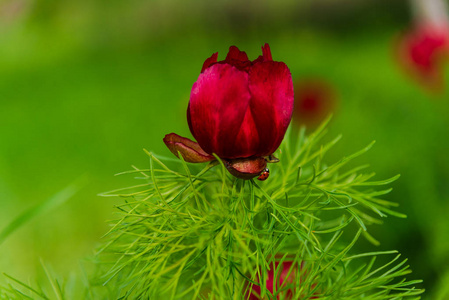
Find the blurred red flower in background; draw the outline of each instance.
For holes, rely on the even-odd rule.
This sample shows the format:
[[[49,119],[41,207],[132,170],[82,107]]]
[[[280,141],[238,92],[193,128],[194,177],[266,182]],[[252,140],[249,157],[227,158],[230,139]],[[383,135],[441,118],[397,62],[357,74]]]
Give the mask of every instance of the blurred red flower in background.
[[[265,170],[267,162],[273,162],[277,160],[271,157],[282,141],[292,116],[294,98],[291,74],[285,63],[273,61],[269,45],[265,44],[262,48],[263,55],[253,61],[249,60],[245,52],[241,51],[236,46],[231,46],[225,60],[217,62],[218,52],[214,54],[204,62],[201,73],[192,88],[189,105],[187,111],[187,118],[190,130],[198,143],[179,136],[173,133],[166,136],[163,141],[176,156],[180,152],[185,160],[189,162],[201,162],[214,160],[213,153],[225,161],[228,169],[235,176],[246,179],[253,178]]]
[[[402,36],[397,44],[397,55],[399,62],[408,73],[418,81],[421,85],[430,90],[438,92],[444,88],[444,78],[443,74],[445,61],[449,56],[449,26],[445,21],[438,24],[428,22],[424,22],[417,25]]]
[[[297,266],[294,262],[290,261],[285,261],[281,263],[277,262],[271,265],[271,269],[268,271],[266,283],[266,288],[269,293],[273,294],[277,294],[276,299],[293,299],[296,293],[298,270]],[[268,299],[268,297],[262,298],[261,295],[261,286],[253,284],[249,292],[248,296],[244,299],[253,300]],[[313,296],[306,299],[317,299],[318,297]],[[314,288],[317,284],[312,284],[310,288]],[[302,278],[307,274],[303,273],[300,275]],[[300,273],[303,268],[303,264],[301,264]],[[301,299],[305,297],[305,295],[299,298]]]
[[[298,125],[304,125],[308,128],[313,128],[317,126],[327,118],[331,114],[335,112],[337,101],[336,91],[331,84],[322,79],[303,79],[301,80],[296,80],[294,84],[295,92],[295,106],[293,116],[293,122]]]

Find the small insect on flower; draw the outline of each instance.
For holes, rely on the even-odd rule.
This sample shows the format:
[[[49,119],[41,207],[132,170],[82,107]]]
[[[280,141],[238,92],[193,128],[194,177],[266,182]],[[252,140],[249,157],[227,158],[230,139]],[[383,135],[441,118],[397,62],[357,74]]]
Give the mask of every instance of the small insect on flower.
[[[257,179],[261,181],[265,181],[269,176],[269,170],[268,168],[264,168],[266,169],[259,175]]]

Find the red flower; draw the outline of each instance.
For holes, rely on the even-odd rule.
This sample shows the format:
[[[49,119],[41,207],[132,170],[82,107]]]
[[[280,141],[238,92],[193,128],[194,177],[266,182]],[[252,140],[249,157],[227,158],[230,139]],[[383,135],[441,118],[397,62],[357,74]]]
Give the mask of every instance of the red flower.
[[[398,59],[405,69],[410,74],[426,87],[433,90],[441,90],[443,85],[443,61],[448,58],[449,50],[449,24],[443,23],[437,25],[433,23],[421,23],[403,36],[398,44]]]
[[[296,292],[295,287],[297,273],[298,271],[296,265],[291,261],[284,261],[280,266],[280,262],[275,262],[271,267],[267,274],[266,287],[271,294],[276,293],[277,295],[277,299],[292,299]],[[266,299],[261,297],[261,286],[253,284],[249,293],[250,293],[245,299],[251,300],[255,300]],[[312,283],[311,288],[313,288],[317,285]],[[317,299],[317,297],[313,296],[309,299]],[[300,269],[304,268],[302,263]],[[306,275],[307,274],[302,274],[301,277]],[[273,288],[276,287],[276,290]]]
[[[334,88],[326,81],[319,79],[309,79],[305,80],[295,81],[294,87],[295,89],[295,106],[293,116],[294,122],[300,125],[305,125],[312,128],[315,127],[325,120],[329,115],[335,111],[337,98]]]
[[[247,179],[258,175],[265,170],[267,161],[272,163],[275,159],[269,158],[276,150],[282,141],[291,119],[294,98],[291,74],[285,63],[273,61],[270,50],[269,45],[265,44],[262,48],[263,55],[252,61],[248,60],[246,53],[231,45],[225,60],[217,62],[218,52],[214,54],[204,62],[201,73],[193,86],[187,111],[187,118],[190,130],[199,144],[173,134],[165,136],[164,141],[171,151],[176,155],[180,152],[185,160],[191,162],[201,162],[214,159],[213,153],[225,161],[231,173],[236,176]]]

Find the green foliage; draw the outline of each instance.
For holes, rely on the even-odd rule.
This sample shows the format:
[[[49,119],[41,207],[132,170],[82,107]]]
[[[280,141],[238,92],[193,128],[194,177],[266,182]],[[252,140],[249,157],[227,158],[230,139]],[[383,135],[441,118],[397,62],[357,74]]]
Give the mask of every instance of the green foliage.
[[[26,210],[19,215],[14,219],[4,228],[0,232],[0,245],[13,233],[22,226],[27,223],[32,219],[37,216],[45,213],[54,208],[63,204],[75,195],[78,191],[85,183],[86,179],[85,177],[81,177],[76,180],[54,195],[35,206]]]
[[[43,270],[45,274],[48,285],[48,289],[46,289],[47,286],[43,284],[37,284],[38,288],[34,288],[29,284],[23,282],[11,276],[4,274],[11,282],[8,286],[2,287],[0,285],[0,299],[42,299],[46,300],[53,299],[61,300],[67,298],[67,295],[72,294],[66,289],[64,280],[57,279],[51,271],[47,268],[41,260],[41,265]],[[71,299],[75,299],[73,296]]]
[[[376,256],[390,255],[397,252],[352,253],[352,248],[362,234],[373,243],[378,243],[367,231],[368,226],[389,215],[405,217],[391,208],[397,204],[380,198],[392,189],[378,189],[394,181],[398,176],[386,180],[372,181],[374,174],[361,172],[368,166],[359,166],[345,171],[344,166],[353,159],[367,151],[371,145],[330,165],[324,162],[325,154],[340,138],[321,145],[321,141],[326,132],[325,124],[307,138],[302,130],[297,138],[288,133],[277,155],[282,162],[272,166],[270,178],[264,182],[246,181],[234,178],[226,170],[223,164],[210,164],[197,173],[195,167],[180,160],[177,171],[170,169],[160,158],[149,152],[149,169],[135,169],[125,174],[137,174],[141,183],[131,187],[109,192],[103,195],[123,197],[124,203],[118,207],[120,215],[107,235],[108,242],[99,251],[102,269],[99,280],[115,298],[132,299],[159,299],[163,297],[174,299],[246,299],[254,285],[261,285],[261,297],[273,299],[286,297],[286,289],[295,290],[293,299],[405,299],[417,299],[423,291],[413,287],[421,281],[406,281],[405,276],[411,271],[398,254],[387,264],[376,265]],[[267,275],[274,262],[294,261],[290,277],[294,279],[272,294],[266,289]]]
[[[0,299],[76,299],[81,293],[85,299],[158,299],[163,297],[174,299],[248,299],[254,285],[261,285],[261,298],[269,299],[418,299],[423,290],[414,287],[420,280],[407,281],[405,277],[411,272],[405,260],[401,260],[396,251],[364,253],[354,253],[353,247],[362,233],[371,242],[378,243],[367,231],[368,226],[389,215],[405,217],[391,209],[396,204],[380,198],[392,189],[375,189],[390,183],[399,176],[380,181],[372,181],[373,173],[363,173],[364,166],[343,170],[346,164],[369,149],[371,145],[330,165],[324,163],[325,154],[340,138],[321,145],[321,141],[326,132],[325,124],[307,138],[302,130],[297,137],[288,133],[278,154],[281,162],[271,167],[271,177],[265,182],[246,181],[234,178],[226,170],[223,164],[211,163],[199,172],[194,172],[195,165],[187,165],[184,161],[173,159],[161,159],[148,152],[150,169],[135,169],[124,174],[139,174],[136,179],[143,182],[133,187],[108,192],[104,196],[121,196],[125,202],[118,206],[120,216],[107,235],[107,241],[97,255],[100,262],[96,281],[85,280],[82,288],[58,278],[42,264],[48,282],[38,284],[38,289],[5,274],[10,281],[8,286],[0,287]],[[268,275],[274,266],[286,262],[293,262],[283,286],[276,285],[272,294],[266,287]],[[162,160],[179,163],[179,171],[171,170]],[[386,264],[375,263],[377,256],[393,256]],[[274,278],[279,278],[280,272],[276,269]]]

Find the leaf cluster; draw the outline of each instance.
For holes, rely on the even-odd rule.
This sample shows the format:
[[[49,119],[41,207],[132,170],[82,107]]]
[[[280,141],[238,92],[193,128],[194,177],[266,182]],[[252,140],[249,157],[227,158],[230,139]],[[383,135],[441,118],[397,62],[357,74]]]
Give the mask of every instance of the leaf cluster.
[[[353,159],[366,152],[373,144],[328,166],[325,162],[325,155],[340,138],[321,144],[326,131],[324,124],[308,137],[302,129],[297,136],[288,133],[277,155],[282,162],[272,167],[270,178],[265,182],[247,181],[235,178],[228,173],[223,164],[210,164],[199,171],[181,159],[176,170],[169,168],[162,158],[148,152],[149,168],[132,170],[121,174],[134,174],[141,184],[105,193],[104,196],[122,197],[124,203],[117,207],[120,214],[107,235],[108,242],[98,251],[102,268],[100,282],[115,293],[113,297],[127,299],[247,299],[255,297],[254,286],[260,286],[260,299],[417,299],[423,291],[414,287],[420,281],[406,281],[405,276],[411,272],[405,261],[396,254],[388,264],[376,264],[376,256],[392,255],[397,252],[353,253],[353,247],[361,234],[375,244],[379,243],[368,232],[368,225],[381,223],[381,218],[388,216],[406,217],[394,210],[396,203],[381,198],[392,190],[383,187],[399,177],[373,182],[374,173],[363,172],[368,166],[346,167]],[[275,285],[271,292],[266,286],[270,271],[278,281],[281,271],[273,266],[291,261],[295,267],[289,271],[288,279],[282,286]]]

